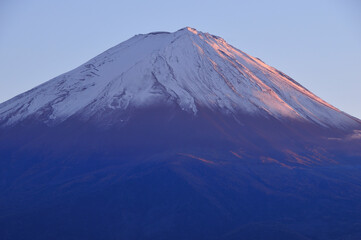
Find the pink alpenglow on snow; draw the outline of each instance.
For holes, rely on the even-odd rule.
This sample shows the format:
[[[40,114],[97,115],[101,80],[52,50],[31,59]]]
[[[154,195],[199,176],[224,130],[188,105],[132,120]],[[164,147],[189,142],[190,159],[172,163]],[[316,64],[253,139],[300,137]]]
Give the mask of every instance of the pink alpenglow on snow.
[[[225,114],[233,114],[239,112],[247,113],[251,115],[269,115],[278,119],[294,119],[311,122],[319,125],[343,128],[356,124],[356,120],[332,106],[316,96],[286,75],[261,61],[235,48],[219,37],[198,31],[190,27],[186,27],[173,33],[163,32],[157,32],[137,35],[97,56],[86,63],[0,105],[0,121],[5,125],[12,125],[31,116],[42,116],[44,122],[51,125],[61,122],[77,113],[87,118],[106,109],[126,110],[131,107],[136,108],[170,102],[177,104],[181,109],[196,115],[199,107],[220,111]]]

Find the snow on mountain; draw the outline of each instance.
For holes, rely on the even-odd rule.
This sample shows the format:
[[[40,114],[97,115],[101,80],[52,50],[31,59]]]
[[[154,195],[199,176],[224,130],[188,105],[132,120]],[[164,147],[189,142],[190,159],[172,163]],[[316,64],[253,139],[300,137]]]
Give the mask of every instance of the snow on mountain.
[[[259,60],[233,47],[227,43],[222,38],[187,27],[173,33],[163,32],[157,32],[137,35],[97,56],[74,70],[61,75],[31,90],[0,104],[0,125],[12,125],[32,116],[49,124],[61,122],[75,114],[86,116],[91,116],[102,111],[111,109],[124,111],[131,107],[137,108],[157,104],[176,104],[183,110],[196,115],[200,107],[204,107],[227,114],[234,114],[241,112],[256,115],[272,116],[278,119],[289,118],[308,121],[324,126],[330,126],[342,128],[356,124],[356,120],[327,103],[313,94],[289,77]]]

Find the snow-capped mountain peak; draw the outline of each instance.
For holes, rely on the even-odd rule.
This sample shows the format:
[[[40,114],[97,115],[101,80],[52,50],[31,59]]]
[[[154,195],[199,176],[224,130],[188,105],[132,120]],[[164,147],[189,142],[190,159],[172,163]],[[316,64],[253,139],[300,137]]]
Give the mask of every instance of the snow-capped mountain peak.
[[[356,124],[356,120],[327,103],[313,94],[289,77],[259,60],[233,47],[220,37],[198,31],[194,28],[186,27],[173,33],[163,32],[154,32],[147,34],[139,34],[97,56],[86,63],[6,102],[0,104],[0,125],[11,125],[30,117],[34,117],[49,124],[60,122],[74,115],[91,116],[106,110],[126,111],[131,108],[142,108],[150,105],[165,104],[176,104],[181,110],[197,115],[199,109],[203,107],[226,114],[248,113],[252,115],[271,116],[278,119],[289,118],[313,122],[320,125],[327,126],[345,127]]]

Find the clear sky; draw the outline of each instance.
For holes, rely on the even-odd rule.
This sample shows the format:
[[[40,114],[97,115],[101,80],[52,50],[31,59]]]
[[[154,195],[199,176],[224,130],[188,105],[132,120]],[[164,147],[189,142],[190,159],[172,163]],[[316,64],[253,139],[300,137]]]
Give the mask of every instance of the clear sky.
[[[0,102],[7,100],[48,80],[74,68],[107,49],[137,34],[155,31],[172,31],[188,26],[223,37],[227,42],[251,55],[258,57],[268,64],[286,73],[317,95],[333,105],[350,114],[361,119],[361,0],[272,0],[237,1],[217,0],[200,1],[192,0],[173,1],[151,0],[153,1],[123,0],[63,0],[59,1],[43,0],[0,0]]]

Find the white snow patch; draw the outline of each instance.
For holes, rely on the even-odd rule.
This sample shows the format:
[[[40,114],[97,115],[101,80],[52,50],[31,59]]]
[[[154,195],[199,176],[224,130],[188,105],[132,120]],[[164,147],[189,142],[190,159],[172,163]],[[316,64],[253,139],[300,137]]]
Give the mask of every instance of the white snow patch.
[[[226,113],[235,113],[240,111],[251,114],[269,114],[279,119],[286,118],[301,119],[325,126],[344,127],[357,124],[355,120],[316,96],[287,76],[256,58],[250,56],[226,43],[222,38],[187,27],[174,33],[166,33],[162,32],[138,35],[108,50],[75,69],[49,81],[0,105],[0,122],[7,124],[13,124],[31,116],[42,116],[47,122],[62,121],[77,113],[91,115],[105,108],[125,110],[130,106],[141,107],[159,103],[172,101],[185,111],[197,114],[197,106],[201,106]],[[359,133],[355,133],[357,138]]]

